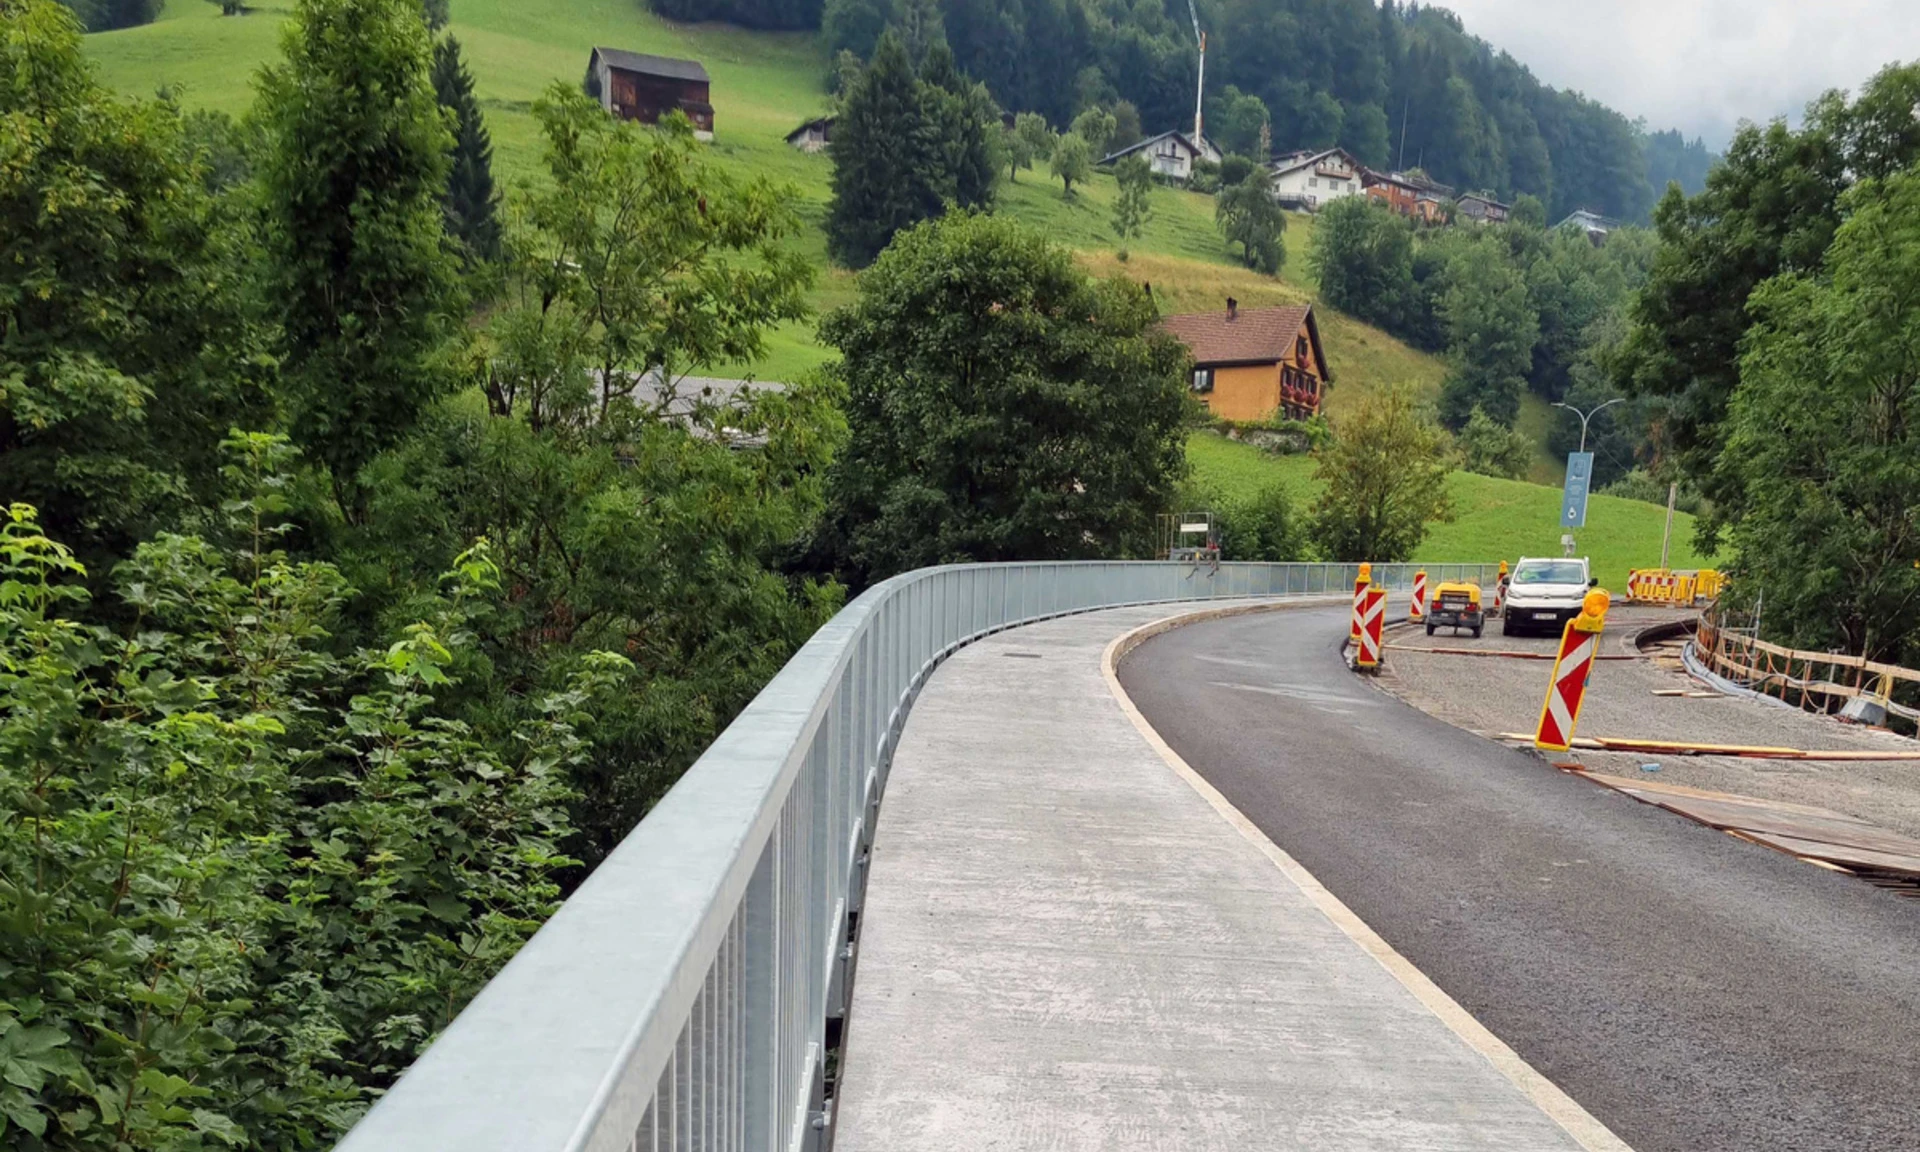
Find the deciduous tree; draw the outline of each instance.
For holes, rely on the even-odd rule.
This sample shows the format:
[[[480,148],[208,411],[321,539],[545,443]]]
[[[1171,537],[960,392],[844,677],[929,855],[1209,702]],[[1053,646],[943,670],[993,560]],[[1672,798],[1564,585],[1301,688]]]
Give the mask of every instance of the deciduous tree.
[[[1920,656],[1920,376],[1920,168],[1864,182],[1841,200],[1846,222],[1837,231],[1821,272],[1788,273],[1765,282],[1752,296],[1756,326],[1745,343],[1718,468],[1745,497],[1728,517],[1738,583],[1748,597],[1764,596],[1769,638],[1809,649],[1837,648],[1872,659],[1914,663]]]
[[[1240,259],[1245,266],[1270,276],[1276,275],[1285,264],[1286,252],[1283,239],[1286,226],[1285,212],[1273,197],[1264,176],[1264,169],[1256,169],[1238,183],[1224,185],[1216,196],[1215,225],[1230,245],[1241,245]]]
[[[1058,138],[1054,145],[1050,162],[1052,174],[1063,182],[1063,195],[1070,198],[1073,194],[1073,184],[1079,182],[1083,183],[1092,178],[1094,157],[1092,147],[1086,139],[1072,131]]]
[[[951,561],[1123,556],[1144,543],[1184,469],[1185,352],[1156,326],[1153,305],[1135,285],[1090,282],[1067,251],[1009,220],[956,214],[905,232],[861,279],[859,301],[823,321],[823,335],[843,354],[838,370],[848,385],[849,436],[830,480],[830,512],[823,549],[859,584],[926,564]]]
[[[1409,560],[1433,523],[1451,519],[1452,507],[1445,483],[1448,466],[1447,437],[1404,388],[1394,387],[1371,393],[1352,414],[1336,421],[1334,445],[1318,454],[1317,477],[1324,487],[1313,514],[1311,535],[1330,559],[1342,562],[1399,562]]]
[[[1152,214],[1150,198],[1153,181],[1148,160],[1137,152],[1123,158],[1115,164],[1115,176],[1118,189],[1112,224],[1120,245],[1119,254],[1123,261],[1127,256],[1127,243],[1140,235]]]
[[[1529,298],[1525,279],[1503,246],[1488,238],[1467,246],[1449,263],[1445,289],[1437,307],[1448,334],[1449,375],[1442,391],[1441,415],[1450,427],[1462,427],[1476,407],[1501,424],[1510,427],[1517,415],[1538,332],[1538,317]]]

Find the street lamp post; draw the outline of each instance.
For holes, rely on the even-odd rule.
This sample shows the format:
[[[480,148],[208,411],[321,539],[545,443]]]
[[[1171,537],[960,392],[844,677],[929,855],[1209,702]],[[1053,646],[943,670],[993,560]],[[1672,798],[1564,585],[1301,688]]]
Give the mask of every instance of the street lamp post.
[[[1582,430],[1579,451],[1584,454],[1589,424],[1592,417],[1606,408],[1616,404],[1625,402],[1625,398],[1615,398],[1585,412],[1571,405],[1561,402],[1553,402],[1553,406],[1565,409],[1580,417],[1582,424]]]
[[[1601,411],[1615,404],[1624,402],[1624,398],[1615,398],[1584,412],[1574,406],[1561,402],[1553,402],[1553,406],[1565,409],[1580,417],[1582,430],[1578,452],[1584,454],[1590,420]],[[1575,538],[1571,532],[1564,532],[1562,538],[1563,548],[1567,556],[1572,556],[1576,549]]]

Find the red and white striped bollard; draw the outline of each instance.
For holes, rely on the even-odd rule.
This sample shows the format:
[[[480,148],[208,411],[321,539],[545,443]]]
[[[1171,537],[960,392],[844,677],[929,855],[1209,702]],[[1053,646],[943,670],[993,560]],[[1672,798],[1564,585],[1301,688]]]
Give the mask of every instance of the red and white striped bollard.
[[[1560,752],[1569,751],[1598,650],[1598,645],[1610,599],[1606,591],[1596,589],[1585,596],[1580,614],[1566,624],[1549,683],[1536,734],[1535,744],[1539,749]]]

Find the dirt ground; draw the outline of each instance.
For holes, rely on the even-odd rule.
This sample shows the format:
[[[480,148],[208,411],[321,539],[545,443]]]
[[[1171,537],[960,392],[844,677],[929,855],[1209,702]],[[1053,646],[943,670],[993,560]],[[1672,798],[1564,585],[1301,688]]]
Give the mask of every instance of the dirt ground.
[[[1920,741],[1849,725],[1831,718],[1741,698],[1717,695],[1707,698],[1655,696],[1655,690],[1708,691],[1707,686],[1640,653],[1634,639],[1647,629],[1685,617],[1681,611],[1653,608],[1615,608],[1609,615],[1601,649],[1603,653],[1636,655],[1636,659],[1597,662],[1578,728],[1578,735],[1827,749],[1920,751]],[[1809,762],[1702,756],[1666,756],[1578,751],[1551,757],[1557,762],[1576,762],[1594,771],[1832,809],[1911,836],[1920,837],[1920,761]],[[1492,623],[1480,640],[1442,628],[1430,641],[1421,629],[1403,625],[1390,630],[1380,688],[1450,723],[1484,735],[1535,730],[1552,666],[1550,661],[1422,653],[1406,649],[1428,647],[1553,652],[1558,636],[1502,636]]]

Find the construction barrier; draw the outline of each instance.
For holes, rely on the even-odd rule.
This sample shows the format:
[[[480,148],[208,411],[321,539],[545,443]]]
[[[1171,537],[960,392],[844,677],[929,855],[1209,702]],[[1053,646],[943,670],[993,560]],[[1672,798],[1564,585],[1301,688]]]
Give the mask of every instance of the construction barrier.
[[[1560,752],[1569,751],[1598,650],[1598,645],[1610,599],[1606,591],[1595,589],[1585,597],[1580,614],[1567,622],[1553,668],[1534,741],[1539,749]]]
[[[1716,570],[1635,569],[1630,572],[1627,588],[1627,600],[1638,603],[1693,605],[1698,601],[1716,599],[1724,590],[1726,582],[1724,575]]]
[[[1757,639],[1749,629],[1731,626],[1717,608],[1704,614],[1697,628],[1692,650],[1709,671],[1737,685],[1813,712],[1830,713],[1841,711],[1850,700],[1863,699],[1879,704],[1888,714],[1910,724],[1920,724],[1920,670],[1868,660],[1863,656],[1793,649]]]
[[[1386,590],[1369,586],[1363,591],[1360,618],[1361,631],[1356,656],[1356,666],[1362,669],[1376,669],[1382,661],[1384,623],[1387,595]]]
[[[1425,570],[1418,570],[1414,575],[1409,614],[1410,621],[1417,623],[1424,621],[1427,614],[1428,578]]]
[[[1507,562],[1501,560],[1491,611],[1491,616],[1499,616],[1503,614],[1505,597],[1507,592],[1509,580],[1509,568]]]
[[[1371,564],[1362,563],[1358,566],[1354,594],[1354,609],[1351,622],[1350,640],[1357,643],[1361,637],[1362,629],[1361,623],[1364,595],[1371,582]]]

